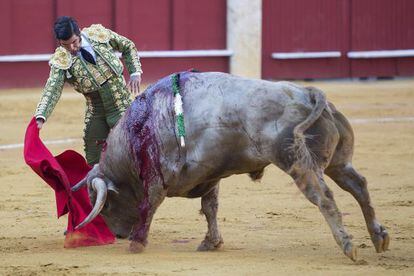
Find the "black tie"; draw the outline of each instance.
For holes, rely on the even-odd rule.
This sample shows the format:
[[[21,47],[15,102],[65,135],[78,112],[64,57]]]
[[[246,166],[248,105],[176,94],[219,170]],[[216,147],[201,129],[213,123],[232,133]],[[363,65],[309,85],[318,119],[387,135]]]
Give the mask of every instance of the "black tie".
[[[93,55],[89,53],[86,49],[82,48],[80,48],[81,56],[82,54],[83,59],[92,64],[96,65],[95,59],[94,59]]]

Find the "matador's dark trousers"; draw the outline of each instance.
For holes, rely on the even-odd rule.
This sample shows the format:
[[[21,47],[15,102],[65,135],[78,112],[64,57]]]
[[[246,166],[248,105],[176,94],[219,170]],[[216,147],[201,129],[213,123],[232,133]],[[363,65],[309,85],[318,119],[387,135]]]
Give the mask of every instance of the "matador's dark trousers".
[[[90,93],[84,94],[87,102],[85,114],[84,143],[84,147],[87,163],[91,165],[98,163],[104,142],[113,126],[118,122],[122,115],[129,106],[131,102],[130,92],[128,90],[124,79],[121,75],[120,77],[113,77],[106,82],[99,90]]]

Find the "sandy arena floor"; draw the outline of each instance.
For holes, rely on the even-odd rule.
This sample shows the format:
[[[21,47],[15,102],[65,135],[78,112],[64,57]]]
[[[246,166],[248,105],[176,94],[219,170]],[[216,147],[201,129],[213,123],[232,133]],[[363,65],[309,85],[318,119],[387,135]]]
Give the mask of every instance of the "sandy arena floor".
[[[414,275],[414,80],[374,81],[315,82],[308,84],[325,89],[329,99],[352,121],[356,137],[354,165],[368,180],[371,197],[379,219],[387,228],[391,237],[390,250],[383,254],[376,254],[367,232],[359,206],[352,197],[329,180],[328,184],[332,188],[338,205],[343,213],[345,226],[354,237],[354,243],[359,246],[359,261],[354,263],[344,256],[334,240],[326,223],[317,208],[307,201],[290,179],[275,167],[268,167],[261,183],[254,183],[245,175],[231,177],[222,181],[219,214],[219,222],[225,244],[220,251],[204,253],[194,251],[205,235],[206,225],[205,218],[199,215],[200,199],[166,199],[156,214],[150,233],[149,243],[144,253],[135,255],[127,252],[128,241],[118,240],[114,245],[73,249],[63,249],[63,243],[67,217],[57,220],[54,193],[23,161],[21,147],[5,149],[4,145],[23,143],[25,129],[31,117],[42,89],[0,91],[0,253],[0,275],[78,274],[203,275],[240,275],[315,274],[338,275],[360,274],[377,275]],[[56,154],[70,148],[83,152],[81,139],[84,103],[82,96],[67,88],[52,117],[41,132],[43,140],[54,140],[76,138],[75,142],[48,146]]]

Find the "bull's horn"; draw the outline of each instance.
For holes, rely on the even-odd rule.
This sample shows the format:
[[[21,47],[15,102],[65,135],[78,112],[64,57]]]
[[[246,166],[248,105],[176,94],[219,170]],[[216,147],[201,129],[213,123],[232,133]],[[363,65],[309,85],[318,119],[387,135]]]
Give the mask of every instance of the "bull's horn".
[[[87,183],[87,179],[88,175],[87,174],[84,178],[71,188],[71,191],[74,192],[78,191],[79,189]]]
[[[92,221],[100,212],[104,206],[106,200],[107,194],[107,187],[105,183],[102,179],[97,177],[92,180],[91,187],[97,192],[95,205],[90,213],[79,225],[75,227],[75,231],[76,230],[81,228]]]

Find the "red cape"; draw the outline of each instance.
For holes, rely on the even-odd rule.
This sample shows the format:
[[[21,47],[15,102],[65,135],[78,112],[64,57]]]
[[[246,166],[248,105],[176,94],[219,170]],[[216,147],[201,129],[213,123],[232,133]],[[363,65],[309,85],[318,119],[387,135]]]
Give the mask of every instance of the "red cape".
[[[86,162],[82,155],[72,150],[68,150],[55,157],[50,152],[42,142],[39,136],[39,131],[34,117],[29,124],[26,131],[24,145],[24,156],[26,164],[30,166],[55,192],[58,217],[68,213],[68,223],[64,246],[67,248],[85,246],[109,244],[114,242],[115,238],[105,223],[101,216],[96,217],[93,221],[82,228],[78,230],[74,230],[75,226],[82,222],[92,209],[86,187],[84,187],[76,192],[71,193],[71,187],[85,177],[87,173],[91,168]]]

